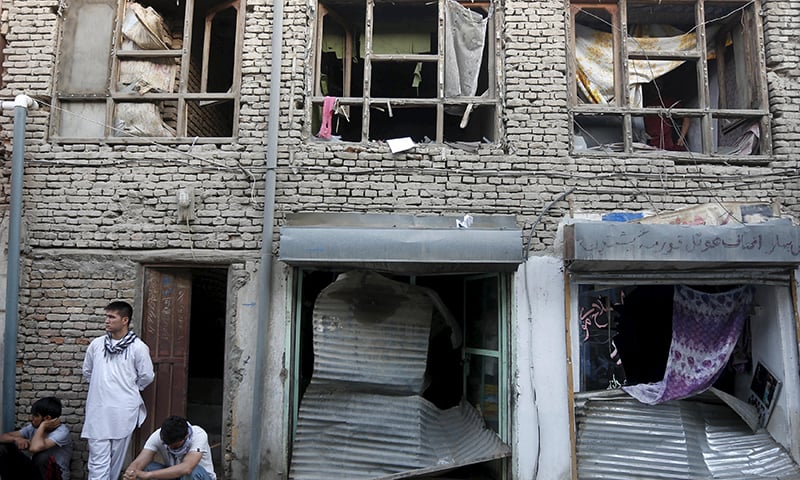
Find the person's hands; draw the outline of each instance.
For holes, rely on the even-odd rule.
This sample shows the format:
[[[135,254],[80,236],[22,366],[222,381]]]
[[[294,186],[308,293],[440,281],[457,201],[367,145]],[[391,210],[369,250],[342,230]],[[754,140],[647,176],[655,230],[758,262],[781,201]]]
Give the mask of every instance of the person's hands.
[[[60,426],[61,424],[60,418],[56,417],[58,418],[53,418],[47,419],[42,421],[41,426],[45,427],[45,431],[50,432],[54,430]]]
[[[19,437],[14,439],[14,442],[19,450],[28,450],[30,446],[30,441],[24,438]]]
[[[150,477],[146,475],[149,473],[147,472],[129,467],[123,474],[123,480],[146,480]]]

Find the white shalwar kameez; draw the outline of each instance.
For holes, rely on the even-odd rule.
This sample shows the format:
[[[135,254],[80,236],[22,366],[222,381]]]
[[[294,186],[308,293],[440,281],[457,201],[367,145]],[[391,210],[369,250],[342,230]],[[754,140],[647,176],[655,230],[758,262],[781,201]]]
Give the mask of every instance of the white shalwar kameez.
[[[148,346],[137,337],[124,351],[114,354],[105,352],[105,335],[93,340],[88,347],[82,369],[84,378],[90,383],[85,409],[85,420],[81,435],[89,442],[88,480],[117,480],[122,468],[126,451],[134,429],[142,424],[146,416],[146,409],[140,392],[154,380],[154,372]]]

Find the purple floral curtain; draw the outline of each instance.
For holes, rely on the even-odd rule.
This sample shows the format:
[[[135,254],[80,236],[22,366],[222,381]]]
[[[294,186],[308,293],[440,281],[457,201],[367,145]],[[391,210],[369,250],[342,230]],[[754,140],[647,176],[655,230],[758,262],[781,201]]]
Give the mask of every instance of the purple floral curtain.
[[[672,340],[664,378],[658,382],[622,387],[625,391],[645,404],[659,404],[670,400],[685,398],[706,390],[716,381],[726,364],[735,346],[749,312],[754,292],[752,286],[746,286],[722,293],[705,293],[679,284],[674,290]]]

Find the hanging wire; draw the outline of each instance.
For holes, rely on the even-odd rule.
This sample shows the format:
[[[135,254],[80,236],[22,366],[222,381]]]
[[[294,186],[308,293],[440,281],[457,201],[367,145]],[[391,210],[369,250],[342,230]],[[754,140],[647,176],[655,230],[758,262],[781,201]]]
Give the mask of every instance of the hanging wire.
[[[207,165],[211,168],[218,171],[239,171],[248,176],[250,181],[250,202],[256,204],[255,194],[256,176],[237,159],[233,159],[237,165],[231,166],[218,162],[201,155],[167,145],[147,137],[134,135],[121,129],[65,109],[37,98],[37,102],[63,114],[67,114],[84,121],[107,128],[113,132],[123,134],[127,137],[132,137],[145,141],[145,144],[167,152],[186,157]],[[179,158],[169,158],[164,160],[182,164],[186,166],[202,170],[208,167],[195,165]],[[75,166],[84,166],[76,162],[69,163],[59,160],[58,161],[36,160],[41,163],[69,164]],[[128,160],[115,160],[116,165],[141,161],[140,159]],[[198,138],[196,136],[190,148],[194,146]]]
[[[577,187],[571,187],[557,196],[542,210],[533,223],[530,229],[529,235],[524,247],[524,257],[526,261],[529,255],[530,247],[535,229],[536,227],[543,217],[555,203],[556,203],[575,191]]]

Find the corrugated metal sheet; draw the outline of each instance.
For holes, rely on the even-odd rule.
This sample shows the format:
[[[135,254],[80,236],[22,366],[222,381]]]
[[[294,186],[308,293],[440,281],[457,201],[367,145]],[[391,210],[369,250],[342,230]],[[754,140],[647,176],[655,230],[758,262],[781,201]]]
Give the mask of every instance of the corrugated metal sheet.
[[[429,336],[434,306],[432,301],[421,288],[393,281],[379,275],[362,272],[353,272],[342,275],[319,295],[315,303],[313,318],[314,370],[312,383],[345,382],[351,384],[367,383],[374,389],[404,393],[420,393],[424,384]]]
[[[293,453],[290,478],[308,480],[357,479],[384,479],[403,478],[424,472],[428,473],[507,456],[511,452],[494,433],[484,427],[482,419],[474,408],[466,404],[445,410],[440,410],[419,396],[397,396],[350,392],[318,391],[311,387],[303,397]]]
[[[313,312],[315,367],[311,382],[301,402],[292,457],[290,478],[299,480],[362,479],[392,479],[453,468],[509,455],[511,450],[493,432],[485,428],[482,418],[474,408],[466,404],[442,411],[420,396],[424,388],[429,335],[436,303],[427,289],[392,281],[374,273],[352,272],[341,276],[319,295]]]
[[[581,480],[602,479],[667,479],[671,480],[720,479],[752,480],[759,479],[800,479],[800,470],[785,450],[763,430],[754,434],[735,412],[723,404],[697,400],[674,401],[655,406],[645,405],[631,398],[607,398],[576,403],[578,476]]]
[[[338,269],[367,268],[377,271],[414,273],[450,273],[455,272],[514,271],[523,260],[522,233],[513,216],[475,216],[469,228],[457,228],[458,217],[446,217],[341,213],[337,214],[293,214],[281,229],[279,259],[291,265],[300,266],[329,267]]]

